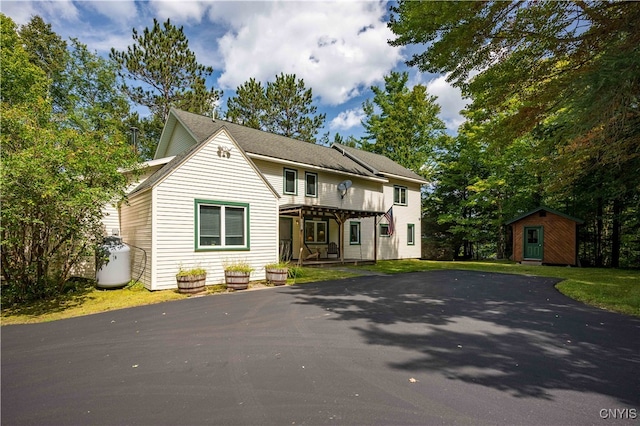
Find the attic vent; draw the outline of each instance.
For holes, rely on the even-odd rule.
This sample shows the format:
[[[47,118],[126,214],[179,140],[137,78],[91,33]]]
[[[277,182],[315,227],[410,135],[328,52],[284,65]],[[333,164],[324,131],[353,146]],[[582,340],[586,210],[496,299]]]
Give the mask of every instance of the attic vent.
[[[546,213],[548,213],[544,210],[541,210],[539,213],[539,217],[546,217]]]

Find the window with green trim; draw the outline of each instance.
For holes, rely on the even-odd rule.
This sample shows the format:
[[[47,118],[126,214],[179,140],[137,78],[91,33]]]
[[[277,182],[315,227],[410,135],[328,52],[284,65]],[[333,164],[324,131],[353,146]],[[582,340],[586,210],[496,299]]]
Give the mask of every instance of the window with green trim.
[[[401,205],[406,206],[407,204],[407,187],[401,186],[396,186],[398,185],[394,186],[394,204],[397,205]]]
[[[349,231],[350,239],[350,244],[353,245],[360,245],[361,243],[361,223],[359,222],[351,221],[350,224],[350,233]]]
[[[389,224],[383,223],[382,222],[379,226],[380,234],[381,237],[389,237]]]
[[[249,249],[249,204],[241,203],[202,200],[195,200],[195,233],[196,231],[195,242],[196,250],[235,250]]]
[[[318,175],[315,173],[305,172],[305,196],[310,197],[318,197]]]
[[[304,234],[305,242],[308,244],[323,244],[327,243],[328,225],[327,221],[310,220],[306,220],[304,226],[305,231]]]
[[[283,190],[284,194],[297,195],[297,170],[284,168],[283,175]]]
[[[415,245],[415,225],[413,224],[408,224],[407,227],[407,245]]]

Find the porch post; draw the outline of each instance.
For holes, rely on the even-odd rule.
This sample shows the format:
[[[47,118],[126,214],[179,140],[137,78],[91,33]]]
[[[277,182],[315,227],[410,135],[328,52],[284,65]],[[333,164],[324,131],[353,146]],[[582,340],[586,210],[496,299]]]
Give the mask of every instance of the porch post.
[[[377,216],[373,216],[374,238],[374,263],[377,263],[377,222],[378,218]]]
[[[334,215],[335,219],[339,226],[339,244],[338,244],[341,263],[344,263],[344,247],[343,249],[344,243],[344,222],[350,217],[349,214],[338,214],[337,211]]]
[[[344,247],[343,249],[344,243],[344,228],[342,220],[339,220],[339,234],[340,242],[339,246],[340,256],[341,263],[344,263]]]
[[[299,222],[299,247],[300,245],[299,253],[298,266],[302,266],[303,260],[303,251],[304,243],[303,226],[304,228],[303,221],[303,216],[302,207],[301,209],[300,207],[298,216]],[[293,246],[293,242],[292,240],[292,244]]]

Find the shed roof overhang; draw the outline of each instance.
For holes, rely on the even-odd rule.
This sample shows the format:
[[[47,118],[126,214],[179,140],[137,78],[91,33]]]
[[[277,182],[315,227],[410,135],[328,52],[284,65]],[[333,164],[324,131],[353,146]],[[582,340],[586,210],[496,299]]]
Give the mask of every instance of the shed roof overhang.
[[[352,218],[356,218],[373,217],[382,215],[386,212],[371,210],[365,210],[347,209],[330,206],[293,204],[288,204],[280,206],[279,211],[280,215],[285,216],[299,217],[304,216],[313,216],[338,218],[342,221]]]
[[[556,210],[546,207],[542,206],[527,212],[505,223],[505,225],[511,225],[518,221],[541,211],[545,211],[565,218],[573,221],[580,225],[584,224],[584,221],[581,219],[573,217]]]

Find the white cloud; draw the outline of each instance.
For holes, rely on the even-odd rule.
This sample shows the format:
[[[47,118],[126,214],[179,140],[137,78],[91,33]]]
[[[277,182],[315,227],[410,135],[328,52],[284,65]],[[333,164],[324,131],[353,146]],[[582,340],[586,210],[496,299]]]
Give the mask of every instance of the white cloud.
[[[460,113],[470,101],[468,98],[463,98],[460,89],[454,87],[446,81],[446,76],[441,76],[431,80],[427,84],[427,89],[429,94],[437,96],[437,102],[441,107],[440,117],[445,123],[448,129],[452,131],[457,131],[458,127],[466,120]]]
[[[1,1],[1,11],[6,15],[11,17],[17,24],[22,25],[28,23],[33,15],[40,15],[45,21],[54,25],[64,21],[77,21],[79,16],[79,12],[72,0],[50,0],[48,1]]]
[[[11,17],[11,18],[16,24],[21,25],[28,23],[32,15],[37,15],[33,2],[27,1],[20,2],[12,1],[2,1],[0,4],[0,11],[7,16]]]
[[[208,9],[210,6],[210,2],[205,1],[185,0],[151,0],[150,4],[155,13],[155,17],[162,22],[169,18],[174,22],[195,22],[200,23],[202,19],[206,14]]]
[[[114,22],[124,25],[135,20],[138,14],[134,0],[106,0],[102,1],[87,1],[83,2],[83,5],[94,10]]]
[[[234,89],[252,77],[264,82],[274,80],[276,75],[282,72],[304,78],[306,87],[310,87],[323,104],[338,105],[360,94],[362,90],[379,81],[401,60],[400,49],[389,46],[386,41],[393,37],[384,21],[385,3],[368,2],[296,2],[270,3],[249,3],[257,6],[253,13],[233,13],[226,4],[225,15],[211,15],[220,9],[212,9],[210,20],[217,16],[232,28],[218,41],[219,52],[224,62],[224,71],[218,81],[220,87]],[[247,9],[247,4],[237,3],[240,8]]]
[[[365,114],[362,108],[357,108],[353,109],[350,109],[342,112],[330,122],[330,130],[347,130],[357,126],[361,126],[361,121],[365,118]]]

